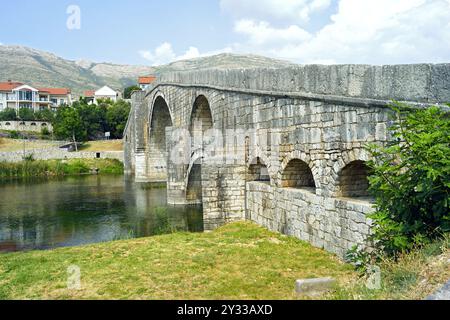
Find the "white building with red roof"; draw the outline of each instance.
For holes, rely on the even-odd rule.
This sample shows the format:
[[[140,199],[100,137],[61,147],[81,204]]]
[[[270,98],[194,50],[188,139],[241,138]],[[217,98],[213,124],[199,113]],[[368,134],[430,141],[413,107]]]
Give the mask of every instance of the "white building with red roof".
[[[70,89],[64,88],[37,88],[18,82],[14,82],[9,80],[6,82],[0,82],[0,112],[7,108],[15,109],[18,112],[22,108],[27,108],[36,111],[47,109],[55,111],[62,105],[70,105],[72,101],[71,93]]]

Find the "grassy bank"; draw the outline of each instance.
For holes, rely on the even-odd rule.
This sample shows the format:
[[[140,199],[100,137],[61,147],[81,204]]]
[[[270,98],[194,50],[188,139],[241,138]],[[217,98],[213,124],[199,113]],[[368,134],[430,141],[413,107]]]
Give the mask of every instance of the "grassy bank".
[[[139,239],[125,240],[79,247],[21,253],[5,254],[0,256],[0,299],[298,299],[294,292],[295,279],[332,276],[338,280],[338,285],[333,293],[320,297],[324,299],[422,299],[433,292],[450,278],[448,242],[436,244],[404,256],[398,262],[386,261],[380,264],[382,272],[382,289],[369,291],[365,286],[366,281],[358,276],[351,265],[342,263],[334,256],[296,239],[270,232],[249,222],[240,222],[225,226],[213,232],[200,234],[178,233]],[[77,265],[81,271],[81,290],[67,290],[67,267]]]
[[[35,177],[73,175],[88,174],[97,168],[100,174],[123,174],[123,165],[120,161],[111,159],[71,159],[69,160],[51,160],[43,161],[39,160],[33,161],[24,161],[17,163],[0,162],[0,178]]]
[[[355,276],[351,266],[341,263],[333,256],[296,239],[272,233],[251,223],[243,222],[225,226],[213,232],[200,234],[180,233],[133,240],[126,240],[81,247],[57,249],[50,251],[7,254],[0,256],[0,299],[85,299],[89,298],[98,299],[295,299],[294,285],[295,279],[328,276],[336,277],[341,283],[345,283]],[[67,290],[67,268],[71,265],[78,265],[81,270],[81,291]]]

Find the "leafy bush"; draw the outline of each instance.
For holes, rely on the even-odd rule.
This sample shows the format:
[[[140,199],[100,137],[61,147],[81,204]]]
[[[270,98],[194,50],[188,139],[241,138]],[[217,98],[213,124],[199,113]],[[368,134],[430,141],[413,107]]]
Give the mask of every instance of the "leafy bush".
[[[48,128],[46,127],[42,127],[41,132],[41,136],[45,138],[49,137],[51,133],[50,132]]]
[[[378,251],[394,257],[398,252],[411,250],[417,245],[422,245],[440,237],[445,232],[450,232],[450,113],[438,107],[432,107],[424,109],[412,108],[402,103],[394,102],[391,106],[394,118],[394,124],[390,127],[391,139],[385,146],[371,145],[367,147],[374,159],[367,164],[371,167],[373,173],[369,178],[371,191],[376,198],[376,212],[369,217],[374,221],[374,233],[372,238]]]
[[[1,112],[0,113],[0,121],[13,121],[17,120],[17,115],[15,110],[11,108],[7,108]]]
[[[19,111],[19,118],[24,121],[31,121],[35,120],[35,115],[33,110],[32,109],[24,108],[20,108]]]

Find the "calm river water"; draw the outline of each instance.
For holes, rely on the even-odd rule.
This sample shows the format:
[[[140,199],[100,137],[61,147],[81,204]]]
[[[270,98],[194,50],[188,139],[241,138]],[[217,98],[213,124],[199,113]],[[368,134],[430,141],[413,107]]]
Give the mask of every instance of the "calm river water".
[[[177,230],[199,232],[203,231],[202,210],[197,206],[167,206],[166,189],[150,189],[142,184],[136,184],[129,178],[121,176],[85,176],[48,180],[40,179],[0,182],[0,252],[41,249],[80,245],[121,239],[142,237],[165,233]]]

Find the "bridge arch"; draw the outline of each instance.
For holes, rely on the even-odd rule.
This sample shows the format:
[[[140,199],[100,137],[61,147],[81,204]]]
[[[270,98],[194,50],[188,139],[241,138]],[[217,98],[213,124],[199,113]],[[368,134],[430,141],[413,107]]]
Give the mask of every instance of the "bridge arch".
[[[196,98],[193,104],[190,118],[189,123],[189,130],[192,139],[194,152],[199,149],[203,149],[203,148],[208,141],[208,137],[205,136],[205,132],[214,127],[213,115],[209,101],[204,94],[199,94]]]
[[[172,115],[168,104],[162,94],[158,93],[154,97],[150,112],[148,133],[149,131],[148,143],[149,161],[150,159],[149,175],[152,180],[167,180],[167,156],[168,158],[166,143],[166,127],[173,127]]]

